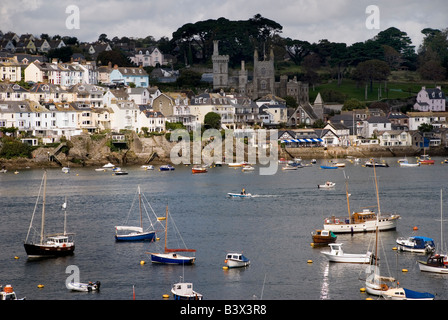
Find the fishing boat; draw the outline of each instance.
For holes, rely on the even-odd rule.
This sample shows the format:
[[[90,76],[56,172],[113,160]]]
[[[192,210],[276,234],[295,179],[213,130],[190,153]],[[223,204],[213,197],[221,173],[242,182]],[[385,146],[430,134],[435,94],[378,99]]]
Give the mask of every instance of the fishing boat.
[[[193,290],[193,284],[188,282],[182,282],[182,276],[180,282],[173,284],[171,291],[173,296],[174,300],[201,300],[203,299],[203,295]]]
[[[97,281],[95,282],[81,283],[77,282],[68,282],[66,283],[66,287],[70,290],[75,291],[86,292],[99,291],[100,289],[100,285],[101,285],[100,281]]]
[[[426,261],[417,260],[419,267],[420,271],[425,272],[431,272],[435,273],[448,274],[448,257],[446,254],[438,253],[428,257]],[[440,252],[443,252],[443,212],[442,189],[440,192],[440,205],[441,209],[440,216],[441,230],[440,228],[441,238],[441,245]]]
[[[402,237],[395,239],[399,250],[404,251],[429,254],[435,251],[435,245],[433,239],[431,238],[419,236],[412,236],[408,237]]]
[[[324,229],[332,231],[334,233],[345,233],[368,232],[372,232],[376,231],[376,226],[381,231],[397,229],[396,228],[400,215],[382,215],[381,219],[377,219],[377,214],[369,208],[362,208],[362,211],[359,211],[351,213],[349,198],[350,194],[348,192],[348,180],[346,177],[346,196],[348,215],[338,217],[334,216],[328,217],[324,219]]]
[[[324,184],[318,185],[318,188],[325,189],[334,188],[336,183],[329,181],[325,182]]]
[[[400,287],[396,287],[398,288],[391,288],[385,291],[381,292],[382,297],[387,300],[434,300],[435,296],[433,294],[426,292],[419,292],[404,288]]]
[[[0,301],[11,300],[25,300],[23,299],[18,299],[14,290],[12,286],[10,285],[5,285],[5,287],[4,287],[0,285]]]
[[[55,234],[45,234],[45,222],[46,190],[47,173],[45,170],[39,191],[39,193],[28,231],[27,236],[25,240],[24,247],[27,254],[30,258],[36,257],[65,256],[73,254],[75,249],[75,244],[71,237],[74,233],[66,233],[66,200],[61,207],[64,209],[64,232]],[[42,209],[40,235],[37,241],[32,241],[30,235],[32,229],[36,231],[33,227],[33,222],[42,188],[43,188],[42,197]]]
[[[155,238],[155,231],[147,210],[148,205],[152,211],[151,207],[148,202],[147,206],[142,200],[142,194],[139,185],[138,187],[136,196],[135,196],[127,215],[126,220],[127,222],[132,212],[138,195],[138,199],[140,218],[140,226],[126,226],[128,225],[115,226],[116,233],[115,238],[116,241],[153,241]],[[143,209],[147,215],[148,219],[150,223],[146,230],[144,230],[143,225]],[[120,233],[120,231],[124,232],[126,233]]]
[[[227,253],[225,261],[226,265],[228,268],[232,268],[245,267],[250,265],[250,260],[241,253]]]
[[[323,245],[336,242],[337,238],[337,237],[332,231],[318,229],[312,232],[311,233],[313,242],[312,243],[313,247],[315,245]]]
[[[175,169],[172,165],[168,164],[167,165],[163,165],[159,167],[159,171],[174,171]]]
[[[148,252],[150,255],[152,263],[171,264],[175,264],[188,265],[194,264],[196,259],[195,257],[189,256],[179,255],[178,252],[196,252],[196,249],[180,248],[173,249],[171,248],[167,248],[168,231],[168,207],[166,208],[165,225],[165,236],[164,253],[154,253]],[[180,237],[180,233],[178,232],[178,233]]]
[[[379,238],[380,234],[379,229],[379,223],[381,214],[381,210],[379,196],[377,179],[375,165],[373,168],[374,172],[374,176],[376,193],[378,212],[375,234],[375,244],[372,262],[365,270],[366,276],[365,284],[367,293],[372,295],[381,296],[383,292],[387,291],[390,288],[395,284],[396,286],[396,279],[392,277],[382,276],[379,262],[380,260],[378,245],[379,247]]]
[[[202,166],[194,166],[192,169],[192,174],[203,173],[207,173],[208,171],[208,169],[206,167]]]
[[[365,253],[357,254],[345,253],[342,248],[343,243],[329,243],[330,251],[322,251],[321,253],[325,255],[330,262],[347,263],[359,263],[363,264],[365,263],[369,263],[372,257],[372,253],[368,251]]]

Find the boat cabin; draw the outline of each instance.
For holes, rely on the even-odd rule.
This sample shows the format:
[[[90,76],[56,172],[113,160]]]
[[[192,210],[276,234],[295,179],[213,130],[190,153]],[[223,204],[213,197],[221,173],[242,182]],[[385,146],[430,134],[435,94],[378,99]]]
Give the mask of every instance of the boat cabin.
[[[11,285],[6,285],[3,289],[0,285],[0,300],[17,300],[16,294],[15,293]]]
[[[241,254],[227,254],[226,259],[231,259],[241,261],[247,261],[248,259]]]
[[[441,255],[438,254],[428,257],[427,261],[427,265],[432,266],[446,268],[448,268],[448,263],[447,256],[445,255]]]
[[[361,212],[354,212],[351,217],[353,222],[356,223],[373,220],[376,220],[376,213],[371,210],[367,209],[363,209],[363,211]]]
[[[52,244],[58,246],[62,246],[70,244],[71,246],[71,242],[69,240],[68,236],[51,236],[47,238],[47,244]]]

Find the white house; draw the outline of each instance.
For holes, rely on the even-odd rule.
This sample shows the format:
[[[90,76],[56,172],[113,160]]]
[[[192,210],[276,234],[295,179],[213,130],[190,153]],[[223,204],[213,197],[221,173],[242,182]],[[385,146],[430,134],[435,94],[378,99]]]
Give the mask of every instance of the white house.
[[[260,114],[264,112],[268,113],[272,115],[272,117],[269,123],[265,122],[263,123],[273,125],[277,125],[281,123],[287,123],[288,118],[287,117],[287,110],[286,105],[282,104],[264,104],[259,108]]]
[[[103,97],[106,91],[103,87],[91,84],[77,84],[66,90],[74,95],[74,101],[85,103],[94,108],[102,108],[104,105],[104,101]]]
[[[152,103],[151,102],[151,96],[149,90],[146,88],[141,87],[139,88],[133,88],[129,87],[128,86],[127,91],[129,98],[129,100],[133,100],[136,104],[140,105],[144,105]]]
[[[383,131],[387,131],[391,130],[391,122],[386,118],[388,117],[376,116],[372,116],[363,121],[363,126],[361,131],[361,135],[365,138],[370,138],[374,136],[377,132]]]
[[[69,102],[74,101],[74,95],[66,90],[57,85],[46,83],[35,83],[29,90],[29,99],[33,101],[42,103],[47,102]]]
[[[19,85],[14,83],[0,83],[0,100],[11,101],[20,101],[29,99],[30,96],[29,91],[25,89]]]
[[[419,126],[423,124],[428,124],[432,125],[436,127],[447,127],[447,122],[448,112],[408,112],[407,114],[409,117],[409,130],[418,130]]]
[[[21,81],[22,78],[21,75],[22,66],[18,62],[16,58],[9,58],[5,57],[7,58],[2,58],[2,60],[0,63],[0,80],[4,81],[8,80],[12,82]]]
[[[119,101],[113,100],[109,107],[111,110],[110,116],[111,124],[111,130],[118,132],[123,129],[136,131],[138,130],[140,109],[138,107],[134,102],[130,101]]]
[[[377,136],[379,140],[379,146],[396,147],[398,146],[403,147],[412,146],[412,137],[409,132],[410,131],[395,130],[392,130],[388,131],[378,132]]]
[[[146,48],[136,49],[136,52],[134,56],[129,58],[131,61],[138,66],[147,67],[147,66],[156,67],[158,63],[160,65],[164,65],[165,63],[164,58],[162,53],[158,48],[154,47],[149,47],[151,48]]]
[[[344,124],[340,123],[327,123],[327,124],[324,128],[324,130],[330,130],[335,135],[332,135],[331,139],[333,139],[332,142],[333,145],[346,146],[350,145],[350,129],[345,126]],[[326,133],[326,138],[324,139],[330,140],[328,137],[330,136],[329,133]],[[335,143],[335,138],[337,138],[337,143]]]
[[[446,110],[446,99],[445,95],[440,86],[430,89],[423,86],[417,95],[416,102],[414,105],[414,110],[422,111],[424,112],[431,111],[438,112],[442,111],[442,112]]]

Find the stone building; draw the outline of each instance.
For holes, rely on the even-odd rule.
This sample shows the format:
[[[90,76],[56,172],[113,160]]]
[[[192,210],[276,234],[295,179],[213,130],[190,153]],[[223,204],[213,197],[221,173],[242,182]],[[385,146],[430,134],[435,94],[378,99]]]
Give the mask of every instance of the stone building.
[[[241,93],[246,95],[254,101],[269,94],[281,97],[291,96],[295,98],[298,104],[309,104],[309,88],[307,84],[297,81],[296,77],[290,79],[285,75],[280,76],[280,81],[276,82],[275,79],[274,54],[272,48],[268,57],[265,53],[261,59],[257,50],[254,53],[254,67],[252,73],[252,79],[250,80],[249,73],[245,66],[245,61],[241,61],[241,68],[236,76],[230,76],[228,67],[229,55],[220,55],[218,48],[218,41],[214,41],[214,52],[212,56],[213,68],[213,89],[228,89],[232,88]]]

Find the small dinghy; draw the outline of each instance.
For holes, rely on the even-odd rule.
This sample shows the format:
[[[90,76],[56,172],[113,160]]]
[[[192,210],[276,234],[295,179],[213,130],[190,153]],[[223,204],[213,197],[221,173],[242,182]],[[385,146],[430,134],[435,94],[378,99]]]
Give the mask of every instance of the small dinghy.
[[[250,260],[242,254],[240,253],[228,253],[226,256],[225,262],[227,267],[230,268],[232,268],[245,267],[250,265]]]
[[[66,284],[67,288],[73,291],[87,292],[98,291],[100,290],[100,282],[98,281],[94,282],[85,283],[73,282],[69,282]]]

